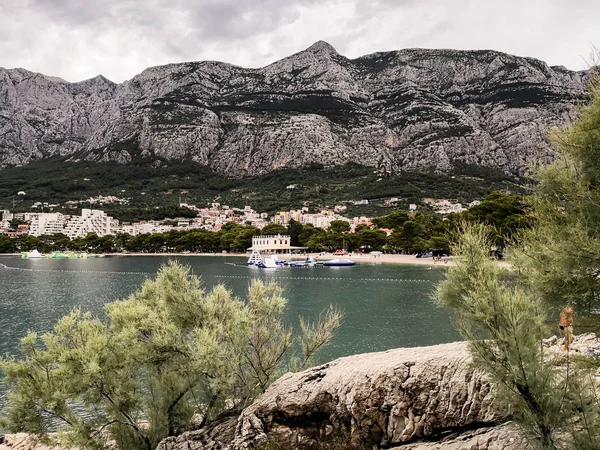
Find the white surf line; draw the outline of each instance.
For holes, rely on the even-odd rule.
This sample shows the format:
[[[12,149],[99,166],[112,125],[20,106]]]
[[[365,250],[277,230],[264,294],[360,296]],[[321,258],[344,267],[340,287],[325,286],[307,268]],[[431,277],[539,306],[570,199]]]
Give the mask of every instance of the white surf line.
[[[378,278],[352,278],[330,277],[285,277],[280,276],[276,277],[270,277],[267,279],[298,280],[311,280],[334,281],[371,281],[394,282],[431,282],[431,280],[417,279],[400,279]],[[244,276],[238,275],[212,275],[213,278],[222,278],[245,279],[252,279],[257,277]]]

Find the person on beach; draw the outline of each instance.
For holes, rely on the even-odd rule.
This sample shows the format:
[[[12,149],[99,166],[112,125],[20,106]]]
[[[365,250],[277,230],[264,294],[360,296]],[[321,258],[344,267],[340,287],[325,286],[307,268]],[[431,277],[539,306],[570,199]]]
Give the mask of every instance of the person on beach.
[[[565,337],[564,340],[563,351],[569,350],[572,343],[574,339],[573,334],[574,310],[574,305],[569,305],[562,310],[560,314],[559,327]]]

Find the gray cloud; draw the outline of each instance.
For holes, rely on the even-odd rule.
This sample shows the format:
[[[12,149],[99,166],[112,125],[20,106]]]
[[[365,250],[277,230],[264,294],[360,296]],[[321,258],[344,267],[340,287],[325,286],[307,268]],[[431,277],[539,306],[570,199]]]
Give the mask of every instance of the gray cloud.
[[[149,66],[188,60],[217,59],[245,66],[258,67],[303,49],[320,39],[330,42],[341,53],[353,58],[371,52],[412,47],[473,49],[486,48],[537,58],[576,69],[586,67],[581,55],[587,55],[593,43],[600,45],[600,2],[593,0],[503,0],[429,0],[143,0],[98,0],[91,2],[80,0],[14,0],[0,2],[0,67],[21,67],[74,81],[92,77],[100,73],[118,82],[129,78]]]

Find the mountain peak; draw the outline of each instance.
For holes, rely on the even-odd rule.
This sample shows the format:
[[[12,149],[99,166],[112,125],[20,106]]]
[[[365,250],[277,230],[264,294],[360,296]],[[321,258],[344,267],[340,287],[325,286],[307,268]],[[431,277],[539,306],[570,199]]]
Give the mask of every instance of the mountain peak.
[[[306,51],[316,54],[337,55],[338,53],[334,47],[330,44],[322,40],[320,40],[315,43],[306,49]]]

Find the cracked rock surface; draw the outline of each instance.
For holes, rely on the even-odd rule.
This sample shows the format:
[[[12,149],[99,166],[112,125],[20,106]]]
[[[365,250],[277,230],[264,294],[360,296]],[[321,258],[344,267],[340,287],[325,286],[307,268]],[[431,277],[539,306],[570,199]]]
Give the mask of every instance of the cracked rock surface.
[[[447,437],[448,433],[476,442],[489,442],[491,446],[454,447],[461,448],[496,449],[491,444],[507,437],[495,426],[506,421],[506,417],[493,408],[494,392],[485,376],[471,368],[466,343],[458,342],[428,347],[397,349],[381,352],[344,357],[327,364],[298,373],[285,375],[274,383],[263,395],[241,413],[239,417],[202,430],[185,433],[179,437],[166,439],[159,446],[160,450],[221,450],[247,449],[270,440],[277,442],[284,448],[297,449],[322,448],[330,440],[343,435],[353,445],[365,444],[386,448],[410,444],[419,449],[435,448],[435,441]]]
[[[141,159],[154,167],[173,161],[195,161],[221,173],[237,177],[260,175],[282,167],[292,168],[314,163],[331,166],[354,162],[397,174],[406,170],[450,171],[461,165],[487,166],[515,176],[523,174],[528,161],[548,161],[553,155],[548,142],[548,129],[574,118],[573,102],[585,100],[590,71],[572,71],[531,58],[524,58],[493,51],[466,51],[414,49],[376,53],[353,59],[346,58],[325,42],[318,42],[305,50],[259,69],[247,69],[220,62],[191,62],[150,68],[119,85],[101,76],[75,84],[22,69],[0,69],[0,169],[60,155],[71,161],[114,161],[125,164]]]

